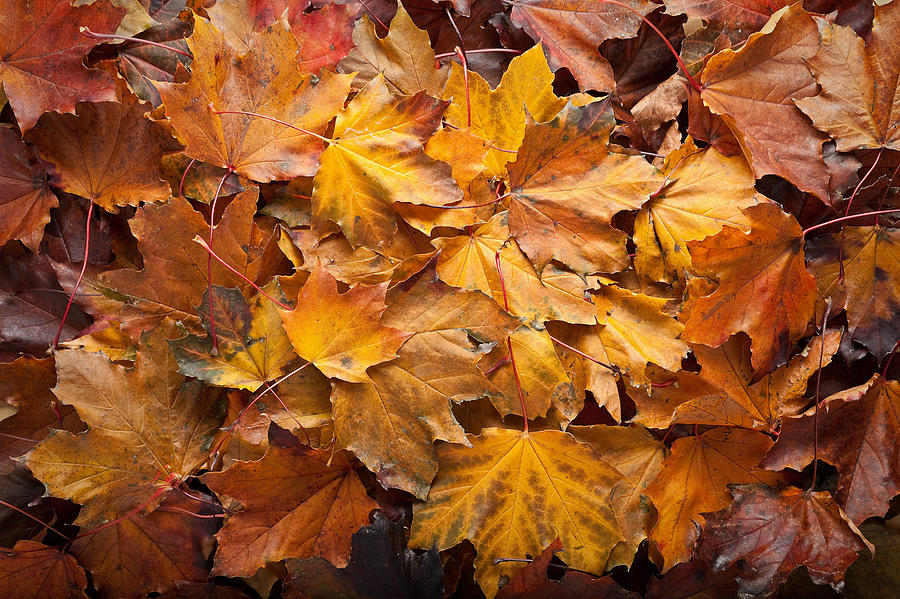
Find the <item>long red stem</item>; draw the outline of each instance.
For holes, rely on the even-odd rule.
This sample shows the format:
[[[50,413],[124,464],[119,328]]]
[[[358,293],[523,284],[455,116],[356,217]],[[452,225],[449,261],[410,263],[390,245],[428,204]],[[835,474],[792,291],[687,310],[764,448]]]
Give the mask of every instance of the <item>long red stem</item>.
[[[814,452],[812,482],[810,490],[815,490],[817,476],[818,436],[818,416],[821,378],[824,355],[824,348],[825,346],[824,337],[831,308],[831,299],[826,300],[826,308],[822,323],[822,338],[816,383],[815,398],[814,425]]]
[[[196,161],[196,159],[191,159],[191,160],[185,169],[180,180],[179,187],[179,197],[184,197],[183,189],[187,174]]]
[[[507,336],[507,340],[508,353],[516,385],[524,422],[523,431],[526,435],[528,432],[528,418],[524,395],[511,341],[511,337]],[[501,286],[504,302],[505,310],[509,313],[509,308],[507,294],[504,277],[502,271],[499,250],[495,251],[495,262]]]
[[[246,282],[250,285],[262,295],[283,309],[288,310],[293,309],[271,296],[250,279],[235,269],[214,252],[204,240],[196,235],[193,240],[207,250],[208,253],[227,269]]]
[[[571,346],[549,334],[551,340],[561,346],[609,370],[615,374],[621,374],[620,370],[614,366],[603,362]]]
[[[63,538],[68,540],[72,540],[68,536],[58,530],[51,525],[42,521],[33,515],[3,500],[0,500],[0,504],[17,512],[27,517],[36,522],[45,528],[52,531]]]
[[[307,446],[311,446],[311,441],[307,430],[294,415],[275,390],[267,381],[265,384],[268,391],[272,393],[281,406],[294,421],[303,432],[305,436]]]
[[[887,196],[891,188],[891,185],[900,170],[900,163],[898,163],[891,175],[886,185],[885,190],[880,199],[878,205],[878,210],[881,210],[883,203]],[[878,215],[876,215],[874,225],[878,227]]]
[[[890,209],[886,210],[882,210],[863,213],[842,217],[812,226],[804,230],[801,235],[804,237],[811,232],[824,227],[837,223],[854,219],[883,214],[896,213],[900,213],[900,209]]]
[[[61,335],[71,307],[86,271],[90,246],[90,237],[91,221],[94,204],[91,200],[88,208],[82,269],[76,282],[67,304],[58,329],[53,341],[53,348],[57,350],[59,341]]]
[[[207,273],[210,323],[210,332],[212,343],[211,355],[214,356],[218,355],[218,342],[215,325],[212,268],[213,253],[212,249],[215,226],[215,211],[218,198],[223,185],[226,179],[231,173],[231,169],[228,169],[221,179],[218,185],[213,199],[211,204],[208,249],[208,269]]]
[[[187,497],[195,501],[220,509],[225,513],[230,515],[234,513],[234,512],[218,503],[204,499],[187,492],[179,486],[177,486],[174,488]]]
[[[466,99],[467,121],[467,128],[471,128],[471,104],[469,82],[467,60],[465,55],[461,48],[458,46],[454,49],[462,62]]]
[[[77,535],[73,541],[93,535],[105,529],[131,517],[147,507],[170,489],[170,487],[158,487],[150,498],[124,515],[98,527]]]
[[[80,31],[82,35],[94,39],[105,39],[129,41],[141,44],[155,46],[184,56],[191,59],[193,58],[191,54],[178,48],[174,48],[158,42],[131,37],[111,34],[96,33],[91,31],[89,28],[82,26]]]

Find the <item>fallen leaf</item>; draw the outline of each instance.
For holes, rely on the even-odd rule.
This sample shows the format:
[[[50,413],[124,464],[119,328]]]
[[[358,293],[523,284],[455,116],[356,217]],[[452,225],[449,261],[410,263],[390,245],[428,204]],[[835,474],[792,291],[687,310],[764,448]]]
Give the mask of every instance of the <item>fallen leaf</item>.
[[[384,300],[386,284],[369,287],[357,286],[342,294],[338,292],[336,280],[319,265],[312,273],[298,296],[295,309],[291,311],[279,309],[285,329],[297,355],[314,365],[327,376],[351,382],[368,382],[372,379],[365,373],[368,367],[394,358],[398,349],[411,334],[380,324],[381,317],[386,307]]]
[[[845,569],[857,559],[857,552],[871,547],[858,530],[846,517],[827,492],[813,492],[790,488],[774,489],[759,485],[733,486],[734,503],[720,512],[705,514],[706,524],[701,534],[698,552],[700,558],[714,563],[714,570],[722,570],[742,558],[749,567],[740,574],[738,580],[740,597],[772,596],[778,583],[784,582],[795,568],[805,566],[815,584],[831,584],[836,589],[842,588]]]
[[[448,548],[468,537],[478,552],[475,577],[488,599],[496,595],[501,577],[509,577],[522,566],[506,563],[491,565],[495,558],[536,554],[558,536],[567,547],[566,558],[570,566],[591,571],[603,570],[609,551],[622,538],[607,494],[621,481],[621,475],[597,456],[593,449],[564,432],[548,430],[524,434],[510,429],[484,429],[479,437],[471,437],[472,448],[444,445],[438,448],[439,469],[425,505],[415,505],[410,545],[417,547],[437,545],[438,549]]]
[[[102,70],[85,68],[83,61],[86,55],[99,41],[81,35],[80,29],[87,26],[96,33],[110,34],[114,33],[125,12],[102,2],[87,6],[72,7],[67,0],[47,0],[37,3],[7,0],[3,2],[0,17],[3,31],[8,33],[0,43],[0,81],[22,131],[30,130],[44,112],[52,111],[72,113],[78,101],[111,101],[115,99],[115,83],[108,73]]]
[[[34,541],[20,540],[16,544],[11,555],[6,552],[0,553],[0,590],[5,596],[35,599],[46,597],[86,598],[87,578],[84,570],[72,555]]]
[[[804,258],[802,232],[796,220],[775,204],[760,204],[742,210],[752,225],[750,232],[745,234],[732,227],[726,227],[719,233],[702,241],[688,243],[695,270],[702,275],[718,278],[719,286],[713,293],[688,299],[685,303],[686,318],[682,339],[715,347],[725,342],[730,335],[742,331],[750,335],[753,367],[759,370],[770,370],[786,361],[791,342],[802,336],[813,314],[815,299],[815,279],[807,271]]]
[[[365,490],[346,458],[340,454],[329,460],[330,451],[322,454],[304,449],[283,449],[272,445],[261,460],[254,462],[239,462],[222,473],[206,473],[200,479],[215,492],[237,499],[245,507],[228,518],[224,526],[216,535],[219,545],[216,555],[215,573],[233,576],[250,576],[268,563],[291,557],[321,556],[338,566],[345,566],[350,553],[350,537],[356,529],[368,522],[369,512],[378,505],[366,495]]]
[[[0,160],[5,166],[0,175],[0,246],[13,239],[20,239],[32,252],[37,252],[45,226],[50,220],[50,210],[58,205],[58,200],[48,184],[45,171],[34,151],[26,147],[18,135],[12,128],[4,126],[0,128]]]

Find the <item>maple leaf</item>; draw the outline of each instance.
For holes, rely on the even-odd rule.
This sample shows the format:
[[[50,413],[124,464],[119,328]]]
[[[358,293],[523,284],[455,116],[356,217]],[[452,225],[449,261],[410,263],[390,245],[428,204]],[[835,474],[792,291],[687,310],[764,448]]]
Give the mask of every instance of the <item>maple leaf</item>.
[[[195,236],[208,230],[208,225],[186,200],[177,198],[162,206],[143,205],[130,222],[133,234],[137,237],[144,264],[143,270],[121,269],[102,273],[97,280],[97,286],[115,300],[114,307],[106,308],[121,320],[136,320],[135,326],[140,330],[170,315],[195,330],[201,329],[195,306],[199,305],[208,286],[207,271],[209,256],[206,250],[193,241]],[[254,188],[239,194],[226,208],[216,227],[216,254],[244,275],[253,280],[258,275],[261,267],[259,245],[263,235],[253,220],[258,193]],[[218,285],[246,288],[246,282],[213,260],[212,277]],[[101,310],[105,307],[101,304],[96,307]]]
[[[832,330],[823,335],[815,338],[787,364],[760,378],[755,376],[750,361],[749,344],[745,336],[737,336],[715,349],[696,344],[691,347],[701,368],[700,373],[679,372],[674,373],[652,372],[651,377],[661,381],[671,381],[667,386],[651,388],[649,399],[634,394],[639,413],[635,420],[649,427],[663,428],[674,422],[763,428],[770,431],[775,430],[781,418],[802,411],[808,402],[804,395],[808,380],[819,368],[820,357],[823,366],[828,364],[839,347],[841,336],[840,331]]]
[[[431,442],[437,439],[468,445],[465,434],[450,410],[451,402],[469,401],[490,393],[493,387],[475,365],[485,350],[474,346],[466,336],[471,335],[481,343],[495,344],[504,339],[518,323],[487,297],[479,293],[455,290],[439,281],[424,276],[405,292],[392,291],[389,307],[382,319],[384,325],[415,333],[401,347],[395,360],[368,368],[367,373],[374,383],[362,385],[336,383],[332,397],[336,439],[339,446],[349,449],[388,486],[406,490],[423,499],[438,468]]]
[[[86,598],[87,578],[84,570],[73,556],[31,540],[20,540],[16,544],[11,555],[6,552],[0,553],[0,592],[7,596],[13,596],[25,599],[37,599],[43,597],[66,597],[74,599]]]
[[[412,95],[422,91],[433,97],[439,96],[449,75],[446,69],[439,70],[435,68],[434,51],[431,47],[428,34],[415,25],[401,2],[398,2],[397,13],[391,21],[387,36],[381,38],[377,37],[374,25],[366,15],[357,23],[353,31],[353,41],[355,46],[338,65],[338,71],[344,73],[356,73],[354,88],[359,89],[379,74],[383,76],[389,91],[399,95]]]
[[[261,460],[254,462],[239,462],[224,472],[204,474],[200,479],[215,492],[236,498],[245,508],[229,517],[224,526],[216,535],[219,545],[216,555],[215,572],[231,576],[250,576],[268,563],[291,557],[321,556],[338,566],[345,566],[350,553],[350,537],[355,530],[368,522],[369,512],[378,505],[366,495],[365,490],[346,458],[340,454],[329,460],[330,451],[321,455],[302,448],[285,449],[272,445]]]
[[[281,16],[287,11],[288,22],[297,13],[301,12],[309,6],[308,0],[276,0],[265,2],[261,2],[254,0],[222,0],[217,2],[206,11],[212,24],[225,35],[227,42],[241,54],[245,54],[255,43],[255,34],[278,22]]]
[[[635,220],[634,242],[636,246],[635,267],[640,275],[650,281],[671,283],[684,277],[682,270],[693,270],[687,242],[700,240],[720,232],[725,225],[747,233],[752,223],[742,210],[758,203],[754,187],[755,180],[746,161],[740,157],[726,157],[714,149],[700,150],[689,137],[680,148],[667,156],[662,171],[666,178],[666,185],[658,190],[641,208]],[[716,193],[709,193],[709,189],[715,189]]]
[[[665,460],[657,477],[646,489],[646,494],[653,502],[659,513],[657,522],[649,536],[658,546],[664,565],[663,571],[689,559],[698,534],[696,523],[703,525],[703,514],[728,507],[732,500],[728,485],[748,483],[773,484],[779,479],[773,474],[755,467],[772,445],[771,439],[759,432],[735,428],[715,428],[700,435],[678,439],[672,444],[671,453]]]
[[[383,76],[379,74],[363,88],[347,107],[338,114],[332,141],[321,157],[321,164],[315,178],[312,199],[313,223],[320,228],[328,221],[337,223],[353,247],[365,246],[376,250],[398,227],[390,204],[396,202],[444,205],[460,200],[463,195],[451,177],[449,165],[434,160],[424,153],[423,142],[436,130],[446,103],[429,97],[423,92],[397,99],[388,90]]]
[[[115,99],[115,89],[112,77],[105,71],[86,68],[83,63],[85,56],[97,42],[81,35],[80,28],[89,26],[97,33],[114,33],[125,12],[102,2],[87,6],[72,7],[67,0],[45,0],[35,3],[5,0],[0,6],[0,28],[6,33],[0,42],[0,81],[22,131],[26,131],[34,126],[41,114],[49,111],[72,112],[78,101],[111,101]]]
[[[342,294],[338,293],[336,280],[318,264],[301,290],[294,311],[279,309],[284,327],[297,355],[313,364],[327,376],[351,382],[367,382],[371,380],[365,372],[368,367],[395,357],[397,350],[411,334],[380,324],[381,316],[387,306],[383,302],[387,284],[369,287],[357,286]]]
[[[776,204],[761,204],[742,210],[751,222],[751,231],[745,234],[732,227],[726,227],[718,234],[688,245],[695,269],[699,274],[719,278],[719,287],[710,294],[689,298],[685,303],[686,318],[682,339],[715,347],[724,343],[731,334],[743,331],[750,335],[753,367],[760,370],[769,370],[787,360],[790,343],[803,334],[812,315],[815,301],[815,280],[806,269],[803,250],[802,231],[794,218],[783,212]]]
[[[27,140],[35,143],[42,157],[51,164],[52,183],[63,190],[88,199],[110,212],[117,212],[119,206],[136,206],[141,202],[161,202],[169,199],[171,191],[159,175],[159,166],[162,155],[177,152],[181,147],[160,124],[145,117],[150,106],[140,102],[128,89],[120,89],[116,102],[80,103],[75,106],[75,115],[52,113],[45,114],[26,135]]]
[[[506,175],[506,164],[514,160],[514,153],[520,147],[525,133],[525,110],[538,122],[550,121],[567,101],[556,96],[552,87],[553,77],[542,50],[539,45],[512,59],[499,85],[493,91],[488,83],[476,73],[469,73],[467,85],[462,69],[455,64],[451,66],[451,72],[441,97],[451,101],[444,117],[449,124],[458,128],[468,128],[472,134],[492,144],[492,148],[485,159],[486,172],[489,176],[500,177]]]
[[[61,351],[56,356],[58,380],[53,392],[61,402],[72,405],[90,429],[81,435],[60,431],[53,432],[25,456],[25,463],[54,495],[71,499],[84,505],[76,522],[81,526],[117,518],[140,506],[151,512],[160,502],[151,505],[148,501],[160,498],[153,483],[171,474],[180,479],[192,474],[206,461],[209,441],[221,420],[216,394],[203,391],[201,382],[187,380],[176,372],[176,363],[165,342],[167,330],[159,326],[140,342],[134,368],[128,369],[109,361],[104,355],[71,350]]]
[[[622,476],[597,456],[593,449],[564,432],[549,430],[522,434],[514,430],[490,428],[471,438],[472,448],[443,445],[438,448],[439,470],[425,504],[415,506],[410,544],[417,547],[436,545],[440,549],[448,548],[467,538],[473,542],[478,553],[475,563],[477,581],[489,599],[496,594],[500,577],[509,576],[522,566],[508,563],[492,565],[493,558],[536,554],[558,536],[568,548],[566,556],[569,565],[580,569],[603,570],[610,550],[622,538],[609,499],[609,493],[621,480]]]
[[[794,100],[815,95],[816,83],[805,62],[814,55],[818,47],[818,34],[815,22],[810,14],[796,5],[786,9],[772,29],[753,34],[739,51],[723,50],[711,58],[702,73],[702,100],[713,112],[723,118],[737,138],[753,169],[754,174],[758,179],[767,174],[775,174],[789,180],[803,190],[811,192],[824,201],[829,197],[827,186],[829,176],[822,157],[822,145],[826,137],[813,127],[795,104]]]
[[[653,4],[639,0],[630,0],[625,3],[632,9],[596,0],[511,0],[512,9],[511,18],[515,24],[524,28],[534,40],[545,47],[553,70],[564,67],[569,69],[584,89],[609,90],[614,83],[610,67],[598,53],[598,46],[608,39],[634,37],[641,23],[641,18],[656,8]]]
[[[608,137],[615,124],[611,110],[605,102],[595,102],[583,107],[568,105],[549,123],[542,125],[529,120],[516,162],[508,166],[511,194],[509,221],[510,232],[540,273],[551,259],[557,260],[582,275],[597,271],[612,272],[625,269],[629,263],[625,245],[628,236],[610,226],[611,217],[620,211],[638,209],[663,182],[655,169],[642,158],[608,153]]]
[[[181,372],[213,384],[256,391],[262,384],[286,374],[288,362],[296,358],[289,339],[283,328],[281,318],[272,301],[257,295],[250,304],[239,290],[213,286],[212,312],[216,323],[217,353],[212,355],[213,342],[211,334],[202,339],[193,334],[170,343]],[[206,329],[210,332],[210,297],[208,291],[197,311]]]
[[[871,516],[883,516],[891,499],[900,491],[900,471],[898,467],[898,443],[892,441],[900,435],[900,383],[883,379],[877,374],[865,384],[839,392],[822,401],[816,418],[815,407],[798,417],[785,419],[777,442],[760,466],[774,470],[790,467],[801,470],[817,457],[836,466],[841,476],[835,498],[842,506],[848,518],[858,524]],[[813,426],[818,426],[819,442],[816,449],[813,432]]]
[[[840,588],[846,568],[857,559],[857,552],[871,547],[858,530],[846,517],[827,492],[813,492],[790,488],[774,489],[759,485],[733,487],[734,503],[720,512],[705,514],[706,524],[701,534],[698,553],[700,558],[715,563],[715,569],[720,570],[740,559],[745,559],[750,567],[739,575],[739,597],[746,598],[772,595],[777,584],[782,583],[795,568],[805,565],[814,583]]]
[[[827,234],[810,241],[810,270],[815,275],[820,298],[832,297],[837,307],[845,307],[851,339],[865,346],[878,357],[887,355],[900,335],[900,325],[896,317],[900,307],[900,230],[876,227],[846,227],[843,231],[843,253],[841,249],[841,234]]]
[[[863,148],[881,148],[900,149],[900,117],[898,113],[898,80],[900,76],[900,59],[895,42],[900,24],[900,13],[895,5],[876,6],[871,36],[866,42],[851,29],[816,19],[819,32],[820,44],[817,54],[809,59],[809,67],[822,89],[820,95],[798,99],[795,103],[812,121],[817,128],[828,133],[836,140],[839,152]]]
[[[314,85],[310,75],[304,75],[295,61],[297,43],[285,26],[275,26],[254,35],[252,45],[245,54],[240,54],[226,42],[223,34],[203,19],[196,19],[193,34],[188,42],[193,59],[191,78],[187,83],[159,82],[157,86],[166,109],[166,115],[185,146],[184,152],[192,158],[226,168],[256,181],[265,182],[313,175],[324,144],[319,138],[297,130],[298,127],[320,136],[339,109],[349,89],[350,77],[323,72]],[[237,114],[218,114],[214,111],[240,111],[262,114],[269,119]]]
[[[507,305],[509,313],[526,318],[534,327],[542,327],[546,320],[556,320],[584,324],[596,323],[595,306],[585,299],[586,283],[581,277],[550,264],[539,274],[513,240],[509,242],[508,213],[504,212],[496,215],[469,235],[435,239],[433,244],[441,250],[436,267],[438,276],[450,285],[471,290],[478,290],[491,295],[498,304]],[[499,253],[499,273],[496,261]]]
[[[44,227],[50,220],[50,210],[58,205],[58,200],[48,185],[43,168],[33,150],[28,149],[21,140],[18,134],[10,127],[2,126],[0,130],[0,160],[5,166],[0,175],[0,247],[12,239],[20,239],[30,249],[36,252],[42,238]]]
[[[181,494],[173,493],[168,496],[160,508],[142,518],[126,518],[92,534],[75,540],[70,550],[92,574],[94,585],[104,596],[113,596],[125,599],[137,599],[146,595],[145,591],[162,592],[175,588],[177,580],[204,581],[208,575],[203,549],[215,531],[215,521],[194,516],[198,503]]]

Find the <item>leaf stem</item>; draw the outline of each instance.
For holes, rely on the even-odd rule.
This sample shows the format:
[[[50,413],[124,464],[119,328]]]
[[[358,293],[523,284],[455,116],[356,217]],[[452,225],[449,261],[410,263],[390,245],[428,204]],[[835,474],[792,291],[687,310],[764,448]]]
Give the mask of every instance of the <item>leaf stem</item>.
[[[184,185],[188,172],[196,161],[193,157],[185,169],[180,180],[179,187],[179,197],[184,197],[183,190]]]
[[[481,49],[466,50],[466,54],[488,53],[509,53],[518,55],[523,53],[519,50],[506,48],[485,48]],[[447,53],[436,54],[434,59],[439,60],[445,58],[451,57],[456,55],[456,52],[445,52]]]
[[[845,218],[849,215],[854,199],[864,183],[872,174],[880,160],[884,149],[883,145],[879,150],[873,163],[866,173],[856,186],[849,199],[845,212]],[[844,281],[844,272],[843,257],[845,237],[845,230],[842,228],[841,232],[838,257],[839,271],[839,276],[838,281]]]
[[[292,310],[292,308],[276,299],[271,296],[250,279],[235,269],[214,252],[203,239],[196,235],[193,240],[207,250],[209,254],[230,271],[253,287],[258,292],[265,297],[283,309],[288,310]]]
[[[881,210],[863,213],[842,217],[829,221],[812,226],[802,231],[801,236],[804,237],[811,232],[824,227],[837,223],[854,219],[883,214],[896,213],[900,213],[900,208],[896,209]]]
[[[492,205],[511,195],[510,193],[503,194],[488,202],[474,205],[460,206],[447,206],[424,204],[417,204],[421,206],[431,208],[453,210],[458,210],[482,207]]]
[[[53,349],[58,349],[59,340],[61,335],[71,307],[86,271],[90,246],[90,237],[91,221],[94,205],[93,201],[89,201],[89,204],[86,221],[86,227],[84,251],[82,268],[73,289],[64,312],[57,332],[53,341]]]
[[[61,537],[70,541],[72,539],[51,525],[44,522],[33,515],[3,500],[0,500],[0,504],[25,516],[36,522],[45,528],[55,533]]]
[[[549,334],[550,340],[559,345],[611,371],[612,373],[620,375],[622,374],[620,370],[616,366],[605,363],[571,346]]]
[[[889,355],[884,367],[882,371],[882,380],[886,380],[887,374],[894,356],[900,346],[900,338],[894,345]]]

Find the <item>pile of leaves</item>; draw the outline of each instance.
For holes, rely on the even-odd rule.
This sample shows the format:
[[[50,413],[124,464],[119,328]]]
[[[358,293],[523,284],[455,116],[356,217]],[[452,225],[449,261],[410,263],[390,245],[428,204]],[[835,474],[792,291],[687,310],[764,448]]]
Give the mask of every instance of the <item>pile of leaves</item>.
[[[0,446],[0,595],[7,597],[539,597],[836,596],[893,596],[899,589],[894,497],[900,493],[900,245],[900,44],[900,4],[850,0],[720,2],[707,0],[528,0],[210,1],[0,0]]]

